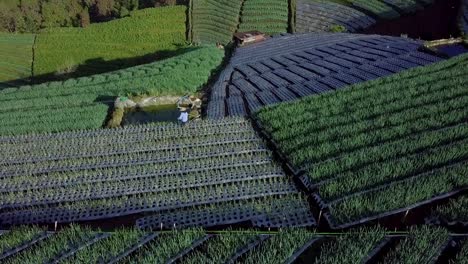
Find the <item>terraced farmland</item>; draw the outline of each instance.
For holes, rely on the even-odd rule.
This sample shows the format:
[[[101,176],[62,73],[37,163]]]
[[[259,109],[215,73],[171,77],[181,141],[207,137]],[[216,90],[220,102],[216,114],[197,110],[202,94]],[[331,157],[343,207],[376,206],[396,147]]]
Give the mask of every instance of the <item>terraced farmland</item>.
[[[34,34],[9,34],[0,32],[0,89],[12,86],[24,85],[25,81],[19,79],[27,79],[31,77],[32,71],[33,51],[33,47],[35,36]]]
[[[421,42],[403,38],[372,35],[344,34],[335,34],[322,33],[318,34],[300,34],[278,37],[250,46],[237,49],[230,61],[212,88],[211,97],[208,107],[208,118],[217,119],[227,116],[243,116],[254,112],[263,106],[297,99],[301,97],[338,90],[348,85],[362,82],[393,74],[410,68],[427,65],[442,59],[419,51]]]
[[[313,225],[314,221],[306,201],[299,194],[293,183],[272,159],[271,154],[257,136],[248,121],[241,119],[227,119],[222,122],[201,122],[183,128],[176,125],[152,125],[111,130],[98,130],[12,137],[0,137],[2,152],[0,171],[0,222],[4,225],[82,221],[115,217],[144,212],[157,213],[155,221],[152,217],[141,220],[141,227],[148,229],[155,228],[178,226],[206,226],[252,220],[260,226],[302,226]]]
[[[327,0],[298,0],[296,8],[296,32],[327,32],[332,31],[333,27],[340,25],[344,27],[347,32],[355,32],[366,28],[374,24],[376,20],[387,19],[395,19],[403,15],[411,14],[424,9],[425,6],[432,4],[432,0],[423,1],[411,0],[347,0],[338,2]]]
[[[0,120],[2,124],[0,128],[0,135],[14,135],[30,133],[53,132],[82,129],[101,128],[105,122],[109,107],[117,96],[132,94],[161,95],[182,95],[195,92],[207,82],[212,72],[221,62],[225,52],[213,47],[202,47],[188,48],[185,54],[165,60],[104,74],[67,80],[62,82],[51,82],[38,85],[7,89],[0,91]]]
[[[334,26],[342,25],[345,28],[347,32],[355,32],[366,28],[376,23],[376,20],[362,12],[347,6],[333,2],[313,0],[298,0],[296,10],[296,32],[300,33],[309,32],[330,32]]]
[[[37,78],[45,74],[52,74],[57,72],[76,71],[75,76],[82,76],[111,71],[150,62],[160,58],[169,51],[173,51],[186,44],[186,29],[185,25],[186,17],[186,6],[171,7],[153,8],[135,11],[128,17],[104,23],[94,23],[86,28],[52,28],[38,34],[35,50],[34,74]]]
[[[37,228],[22,228],[10,231],[0,237],[0,245],[10,240],[17,240],[22,245],[3,249],[0,254],[3,263],[48,263],[52,262],[61,263],[156,263],[270,263],[274,264],[302,262],[322,264],[333,263],[418,263],[433,264],[442,259],[443,253],[452,241],[460,241],[462,246],[457,252],[456,263],[466,263],[466,238],[449,234],[445,229],[427,227],[411,228],[408,234],[393,235],[381,228],[366,228],[354,229],[343,234],[327,235],[301,229],[287,229],[274,233],[262,233],[255,230],[227,230],[221,233],[210,234],[201,229],[174,230],[167,232],[146,232],[134,229],[118,229],[112,233],[73,225],[58,232],[44,232]],[[26,232],[47,236],[39,240],[35,237],[21,237]]]
[[[467,122],[468,55],[463,55],[450,60],[400,73],[392,76],[357,85],[350,88],[264,109],[258,113],[258,117],[266,131],[277,144],[278,148],[294,167],[304,171],[303,181],[315,194],[332,228],[342,228],[364,223],[452,196],[468,188],[467,176]]]
[[[238,0],[233,1],[231,0],[197,0],[195,1],[191,1],[191,13],[192,41],[196,43],[220,43],[227,44],[232,40],[234,32],[236,31],[238,26],[242,1]]]
[[[460,29],[463,35],[468,39],[468,0],[462,0],[460,11],[459,20]]]
[[[288,31],[289,23],[288,25],[289,9],[288,0],[245,0],[242,7],[241,17],[239,27],[239,31],[242,32],[255,30],[272,35],[280,33],[284,33]]]

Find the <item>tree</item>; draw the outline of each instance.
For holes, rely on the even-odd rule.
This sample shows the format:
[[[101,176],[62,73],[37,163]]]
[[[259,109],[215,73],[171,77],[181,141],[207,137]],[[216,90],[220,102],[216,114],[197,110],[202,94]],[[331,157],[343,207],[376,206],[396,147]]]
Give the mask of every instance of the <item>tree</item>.
[[[19,6],[24,22],[24,28],[21,30],[24,32],[35,32],[39,30],[42,22],[41,7],[41,1],[37,0],[21,0],[20,2],[20,6]]]
[[[91,21],[90,20],[89,10],[88,7],[85,7],[80,14],[80,26],[84,28],[90,25]]]

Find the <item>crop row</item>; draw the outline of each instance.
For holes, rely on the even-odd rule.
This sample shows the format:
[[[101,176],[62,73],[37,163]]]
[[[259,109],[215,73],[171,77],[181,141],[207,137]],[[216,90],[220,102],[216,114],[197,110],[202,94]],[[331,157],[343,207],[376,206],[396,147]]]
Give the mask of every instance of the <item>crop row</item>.
[[[42,142],[46,142],[46,145],[66,144],[69,142],[76,143],[89,141],[98,145],[110,143],[110,138],[125,142],[125,138],[129,138],[129,143],[135,142],[140,137],[148,138],[141,134],[147,133],[150,134],[150,138],[162,140],[167,139],[182,138],[185,134],[189,133],[192,137],[205,136],[209,134],[236,134],[236,130],[240,133],[245,132],[252,131],[250,123],[243,118],[226,118],[215,122],[207,120],[202,122],[193,122],[188,124],[182,129],[179,125],[171,123],[161,125],[161,123],[153,123],[128,126],[112,129],[94,129],[70,131],[57,133],[33,133],[25,135],[11,136],[4,136],[0,137],[0,144],[7,147],[12,146],[15,148],[36,146],[40,146]]]
[[[0,169],[0,178],[18,175],[25,175],[45,173],[56,171],[64,171],[85,168],[102,168],[119,166],[131,164],[158,163],[175,161],[182,162],[189,160],[193,160],[205,158],[220,157],[225,157],[229,155],[234,155],[266,152],[266,150],[258,140],[257,142],[232,143],[226,144],[221,148],[217,146],[205,146],[189,149],[183,149],[168,151],[154,151],[130,153],[126,153],[122,155],[113,155],[88,158],[75,158],[63,160],[49,160],[43,161],[35,160],[30,163],[7,165],[3,165]]]
[[[400,241],[395,248],[385,255],[383,259],[383,263],[435,263],[442,252],[451,240],[447,230],[439,228],[431,228],[422,226],[424,227],[412,228],[409,233],[409,235]],[[419,254],[415,254],[415,252],[420,252]]]
[[[418,51],[416,51],[418,44],[400,39],[389,39],[381,40],[376,37],[353,40],[311,48],[309,47],[290,53],[287,44],[295,46],[310,42],[308,33],[299,39],[288,39],[285,45],[281,36],[257,45],[265,45],[278,42],[278,47],[264,47],[276,56],[264,53],[263,47],[258,47],[260,51],[254,50],[250,54],[250,60],[245,62],[241,59],[232,66],[226,69],[226,73],[214,86],[208,114],[212,118],[218,118],[228,115],[234,116],[238,115],[243,116],[253,112],[263,106],[294,100],[298,98],[340,89],[346,86],[355,84],[400,72],[406,69],[430,64],[441,59]],[[290,120],[295,120],[302,117],[293,115]],[[303,130],[309,127],[300,125],[298,129]],[[238,57],[236,52],[233,61]]]
[[[191,27],[192,41],[200,43],[221,43],[225,44],[231,41],[234,33],[237,29],[242,1],[238,0],[234,1],[222,1],[204,0],[202,1],[190,1],[191,9]]]
[[[35,45],[35,51],[34,74],[38,76],[57,72],[66,67],[78,67],[77,72],[79,76],[94,74],[107,70],[115,70],[143,63],[146,61],[138,57],[162,51],[176,50],[179,45],[184,45],[186,40],[185,34],[186,6],[176,6],[139,10],[131,12],[130,16],[117,20],[105,23],[94,23],[85,28],[57,28],[49,29],[39,34]]]
[[[156,230],[173,226],[184,228],[198,226],[209,227],[240,223],[249,222],[256,227],[291,227],[314,226],[316,223],[308,207],[307,199],[299,194],[289,194],[291,195],[273,196],[269,196],[262,198],[215,204],[211,204],[190,208],[184,208],[163,214],[147,216],[139,219],[137,222],[139,228],[147,230]],[[275,218],[281,219],[277,222]]]
[[[391,235],[380,227],[352,229],[346,232],[334,234],[322,234],[302,229],[283,229],[277,232],[266,234],[252,229],[238,230],[230,229],[210,235],[204,230],[199,228],[150,233],[134,229],[118,229],[113,232],[103,233],[99,230],[73,225],[60,231],[51,233],[50,237],[7,258],[4,263],[30,263],[58,261],[62,263],[166,263],[176,261],[184,263],[290,263],[307,260],[307,263],[414,263],[435,263],[443,254],[453,237],[445,229],[424,226],[411,228],[407,234]],[[466,247],[467,243],[462,240],[462,248],[457,250],[456,263],[466,263]],[[13,235],[19,236],[20,232]]]
[[[353,8],[340,4],[332,2],[321,1],[299,0],[296,9],[296,32],[304,33],[307,32],[316,32],[331,31],[333,26],[341,25],[345,27],[347,32],[354,32],[368,27],[372,25],[376,22],[373,18]]]
[[[120,134],[101,134],[91,135],[85,138],[77,136],[63,137],[57,136],[35,141],[21,142],[21,138],[11,138],[11,142],[0,144],[5,153],[0,154],[3,160],[2,164],[15,163],[19,163],[36,160],[54,160],[96,156],[124,154],[124,153],[154,151],[169,151],[187,149],[193,149],[205,146],[219,146],[231,143],[254,142],[258,140],[251,126],[246,123],[239,125],[234,125],[214,127],[200,127],[197,129],[190,129],[189,125],[183,128],[179,127],[174,127],[165,131],[155,131],[150,130],[143,133],[141,131],[133,133],[130,131]],[[147,144],[151,141],[151,145]]]
[[[73,202],[65,202],[55,205],[44,206],[40,207],[36,206],[13,209],[0,215],[2,222],[6,224],[21,223],[50,223],[55,221],[62,222],[78,221],[107,218],[132,214],[149,211],[155,212],[172,209],[201,205],[214,202],[222,202],[236,200],[249,199],[263,197],[267,195],[284,194],[298,192],[290,180],[284,177],[280,178],[279,177],[230,183],[215,185],[155,192],[142,193],[118,197],[106,198],[95,200],[86,200]]]
[[[268,175],[278,171],[277,166],[273,164],[269,154],[265,153],[261,155],[246,156],[229,160],[225,158],[217,158],[188,161],[183,163],[173,162],[162,163],[157,165],[150,163],[119,167],[106,168],[98,170],[94,169],[88,169],[76,171],[69,171],[48,173],[47,176],[41,175],[30,176],[26,175],[13,177],[2,179],[2,192],[26,190],[33,190],[43,188],[66,187],[81,184],[86,184],[102,182],[124,181],[147,178],[174,176],[181,177],[184,175],[193,175],[204,174],[208,176],[229,174],[235,175],[249,172],[258,172],[262,171]]]
[[[61,88],[56,83],[52,83],[16,89],[2,90],[0,94],[2,105],[14,105],[14,112],[5,109],[0,115],[0,120],[6,124],[0,131],[0,135],[14,135],[35,132],[53,132],[102,127],[108,111],[108,104],[114,101],[115,97],[120,95],[135,94],[162,95],[166,94],[177,95],[195,92],[202,85],[207,82],[212,70],[221,62],[224,53],[214,47],[202,47],[198,48],[187,49],[185,54],[144,66],[149,68],[153,66],[161,70],[156,74],[148,74],[144,71],[145,77],[133,76],[127,79],[118,78],[106,81],[106,75],[102,76],[104,84],[94,78],[80,79],[73,79],[60,83],[66,86]],[[39,110],[35,109],[45,101],[37,102],[37,98],[47,98],[46,107]],[[70,100],[69,96],[76,97],[84,94],[78,101]],[[116,75],[132,70],[131,68],[114,73]],[[20,99],[21,109],[17,106],[16,99]],[[74,81],[70,85],[64,84]]]
[[[12,81],[20,79],[30,78],[32,73],[33,47],[35,36],[34,34],[16,34],[0,33],[0,85],[4,82]]]
[[[358,85],[339,92],[305,99],[299,102],[272,107],[259,111],[258,118],[262,121],[262,125],[276,143],[278,149],[283,152],[294,167],[304,169],[308,179],[330,211],[330,220],[334,226],[355,224],[361,219],[368,220],[436,199],[443,198],[468,187],[465,177],[468,157],[467,146],[467,129],[468,113],[465,108],[468,98],[467,94],[466,55],[449,61],[402,73],[398,75]],[[302,124],[298,129],[290,130],[298,124]]]
[[[14,159],[2,163],[0,167],[2,180],[0,184],[1,208],[4,212],[2,222],[25,222],[30,223],[108,218],[148,211],[157,211],[201,205],[213,202],[225,202],[256,198],[279,194],[297,193],[295,186],[278,165],[273,162],[271,155],[246,119],[229,119],[217,123],[203,121],[183,128],[186,137],[192,140],[186,145],[174,139],[163,138],[164,133],[173,135],[183,131],[181,127],[169,125],[158,127],[152,125],[114,130],[109,133],[89,131],[42,136],[20,136],[16,138],[11,137],[4,143],[5,149],[13,154]],[[133,139],[120,145],[123,151],[112,154],[113,134],[123,137],[128,133]],[[77,144],[76,149],[72,148],[69,156],[62,151],[72,144]],[[147,144],[146,148],[142,145],[132,144],[133,140]],[[221,134],[207,142],[208,135]],[[224,137],[232,137],[230,141],[223,142]],[[45,148],[47,144],[52,146],[49,150]]]
[[[399,13],[385,3],[378,0],[346,0],[349,2],[354,6],[358,8],[360,8],[374,15],[380,19],[394,19],[399,17],[400,15]]]
[[[289,13],[288,2],[284,0],[246,0],[243,4],[241,14],[239,27],[239,31],[248,31],[257,30],[271,35],[279,33],[287,32],[288,28],[288,19]]]
[[[465,194],[456,198],[452,199],[445,205],[440,205],[433,209],[432,216],[433,217],[443,221],[447,223],[464,223],[464,224],[468,223],[468,198]]]

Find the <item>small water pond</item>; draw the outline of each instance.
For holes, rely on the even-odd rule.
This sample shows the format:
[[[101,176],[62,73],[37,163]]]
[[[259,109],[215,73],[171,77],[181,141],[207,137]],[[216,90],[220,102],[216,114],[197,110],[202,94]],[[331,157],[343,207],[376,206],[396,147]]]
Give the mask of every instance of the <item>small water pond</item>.
[[[121,125],[123,126],[130,125],[145,124],[155,122],[164,122],[177,123],[180,113],[175,104],[169,105],[161,105],[141,108],[134,110],[126,112],[123,118]]]
[[[435,47],[438,53],[451,57],[457,56],[466,53],[468,53],[468,46],[465,44],[460,44],[462,43],[458,44],[443,45]]]

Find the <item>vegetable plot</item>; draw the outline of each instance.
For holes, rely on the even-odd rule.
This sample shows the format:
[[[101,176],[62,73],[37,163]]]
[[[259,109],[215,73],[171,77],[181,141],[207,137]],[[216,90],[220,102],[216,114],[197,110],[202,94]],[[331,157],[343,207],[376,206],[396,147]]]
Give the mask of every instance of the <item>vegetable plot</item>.
[[[44,234],[44,230],[38,227],[33,226],[29,227],[22,226],[9,231],[5,234],[0,237],[0,260],[4,259],[10,255],[20,251],[26,247],[35,243],[42,238]]]
[[[431,228],[423,226],[424,227],[413,228],[410,230],[409,235],[397,244],[396,248],[389,252],[384,258],[383,263],[405,263],[409,264],[428,263],[436,263],[437,259],[441,253],[447,246],[450,240],[449,234],[445,229],[437,228]],[[415,252],[419,252],[419,254],[415,254]]]
[[[60,263],[67,263],[71,264],[76,263],[100,263],[104,262],[107,263],[115,257],[120,254],[130,245],[137,243],[143,237],[144,233],[136,229],[121,229],[113,232],[112,235],[95,243],[91,246],[85,248],[77,252],[65,260]]]
[[[78,226],[73,226],[68,228],[33,246],[5,260],[4,263],[12,264],[13,263],[31,264],[40,263],[47,263],[56,260],[69,253],[76,250],[79,246],[96,237],[97,233],[87,228],[82,228]]]
[[[27,82],[19,79],[27,79],[31,77],[32,73],[33,49],[34,41],[36,36],[33,34],[18,34],[0,33],[0,90],[12,86],[18,86]]]
[[[297,102],[263,109],[257,115],[262,125],[295,168],[304,170],[313,190],[317,192],[326,209],[325,215],[334,227],[342,227],[372,220],[390,214],[401,212],[431,201],[447,197],[467,188],[468,133],[468,113],[466,106],[468,102],[467,75],[468,56],[464,55],[447,61],[358,85],[341,91],[308,98]]]
[[[425,226],[410,229],[409,234],[389,235],[380,227],[352,229],[346,232],[325,235],[302,229],[285,229],[266,234],[254,229],[229,229],[211,234],[200,228],[165,231],[161,232],[145,232],[130,228],[119,229],[109,233],[71,225],[58,232],[50,232],[50,237],[5,259],[1,263],[144,263],[257,263],[293,263],[305,260],[310,263],[433,263],[443,254],[448,253],[450,242],[454,239],[460,239],[461,246],[453,260],[463,264],[466,259],[466,237],[452,236],[444,229]],[[0,243],[6,244],[2,240],[11,238],[0,236]]]
[[[139,228],[147,230],[160,230],[161,226],[164,227],[176,226],[182,228],[201,226],[208,227],[222,225],[250,222],[255,227],[275,227],[298,226],[314,226],[316,223],[310,211],[306,198],[299,194],[289,194],[291,195],[271,196],[247,200],[235,201],[204,205],[191,208],[184,208],[162,214],[158,214],[141,218],[136,222]]]
[[[385,230],[379,227],[374,228],[362,228],[351,230],[349,233],[332,238],[321,246],[320,255],[314,263],[328,264],[341,263],[366,263],[364,260],[369,257],[373,250],[378,249],[379,243],[388,241],[385,236],[386,236]]]
[[[311,240],[315,241],[319,238],[315,233],[303,230],[299,230],[292,229],[290,230],[282,231],[271,237],[254,249],[250,250],[243,259],[242,263],[266,263],[286,263],[290,257],[305,244]]]
[[[242,2],[241,0],[191,0],[191,25],[192,41],[198,43],[220,43],[227,44],[232,40],[234,32],[237,30]]]
[[[192,264],[205,263],[226,263],[240,250],[247,245],[257,240],[258,236],[254,233],[244,232],[232,232],[231,230],[227,230],[227,231],[220,235],[215,236],[214,238],[207,242],[205,246],[198,250],[187,255],[183,260],[184,263]]]
[[[343,26],[347,32],[355,32],[373,25],[376,21],[371,17],[362,12],[345,5],[327,1],[313,0],[298,0],[296,10],[296,32],[302,33],[309,32],[328,32],[333,30],[333,28],[339,25]]]
[[[255,30],[271,35],[288,32],[288,18],[289,12],[288,1],[284,0],[245,0],[242,7],[241,17],[238,31],[243,32]]]
[[[160,234],[157,239],[141,248],[133,255],[121,261],[121,263],[150,264],[165,263],[169,260],[177,257],[181,257],[189,252],[193,249],[192,246],[196,241],[205,237],[206,235],[204,230],[198,228],[196,229],[190,229],[179,231],[172,231],[168,233]]]
[[[270,105],[293,100],[303,97],[341,89],[349,85],[375,79],[415,67],[427,65],[442,59],[419,51],[421,42],[409,39],[385,36],[350,34],[311,33],[276,37],[257,44],[236,49],[233,57],[212,88],[211,97],[207,113],[209,118],[218,119],[227,116],[245,116],[253,113],[265,105]]]
[[[133,94],[152,95],[156,96],[192,94],[208,81],[212,71],[221,63],[224,54],[219,49],[209,46],[194,48],[187,48],[185,54],[165,60],[104,74],[67,80],[62,82],[51,82],[38,85],[7,89],[0,91],[0,119],[3,124],[0,128],[0,135],[14,135],[31,133],[58,132],[72,130],[96,128],[102,127],[107,115],[109,104],[113,104],[116,96]]]
[[[253,200],[273,196],[299,193],[293,183],[272,159],[271,155],[248,121],[243,119],[227,119],[222,122],[198,122],[182,127],[178,125],[149,125],[110,130],[81,131],[56,134],[43,134],[13,137],[0,137],[0,144],[4,150],[0,170],[0,219],[4,224],[70,222],[123,216],[143,212],[155,212],[164,217],[164,211],[218,203],[220,209],[225,202],[233,203],[231,211],[239,210],[243,200]],[[286,221],[301,217],[297,222],[284,222],[285,225],[304,225],[304,219],[311,218],[307,203],[301,197],[297,197],[298,204],[303,205],[290,214]],[[170,228],[176,222],[168,222],[166,228]],[[281,202],[272,202],[276,206]]]
[[[172,7],[150,8],[133,12],[127,17],[104,23],[94,23],[85,28],[52,28],[38,34],[35,50],[34,75],[40,77],[41,75],[64,71],[68,68],[76,68],[76,76],[82,76],[111,71],[149,62],[157,59],[169,51],[173,51],[186,42],[185,14],[186,6],[174,6]]]
[[[436,207],[433,211],[432,216],[441,220],[448,223],[454,223],[461,222],[468,226],[468,196],[463,195],[454,199],[450,200],[448,204]]]

